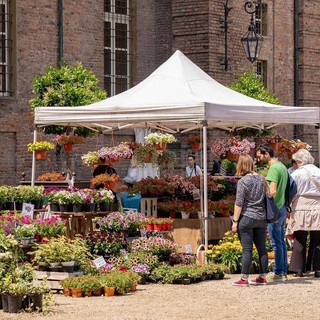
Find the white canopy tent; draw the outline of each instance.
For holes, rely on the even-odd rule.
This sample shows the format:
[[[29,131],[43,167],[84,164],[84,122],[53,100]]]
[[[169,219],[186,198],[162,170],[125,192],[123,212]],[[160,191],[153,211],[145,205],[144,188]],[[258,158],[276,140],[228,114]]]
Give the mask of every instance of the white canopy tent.
[[[178,50],[171,57],[142,82],[130,89],[120,94],[90,105],[78,107],[41,107],[35,108],[35,125],[39,126],[54,125],[82,126],[95,130],[112,131],[132,127],[152,128],[173,133],[190,131],[201,127],[203,132],[204,204],[205,230],[205,241],[206,247],[208,242],[207,223],[208,212],[207,203],[207,128],[219,128],[230,130],[247,127],[264,129],[279,124],[295,124],[318,125],[320,121],[320,112],[318,107],[294,107],[274,105],[259,101],[236,92],[218,83]],[[33,169],[32,178],[34,182],[35,161],[33,159]],[[36,139],[36,132],[33,138]]]

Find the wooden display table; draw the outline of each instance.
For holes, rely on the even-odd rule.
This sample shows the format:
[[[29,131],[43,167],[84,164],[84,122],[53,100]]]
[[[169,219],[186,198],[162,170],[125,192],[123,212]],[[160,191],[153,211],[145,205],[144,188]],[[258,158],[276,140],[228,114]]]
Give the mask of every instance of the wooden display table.
[[[196,253],[198,247],[202,242],[201,225],[203,221],[199,219],[174,219],[172,227],[173,227],[172,233],[172,240],[180,246],[181,252],[185,252],[185,245],[191,245],[193,253]],[[218,240],[222,239],[225,233],[231,229],[232,224],[230,218],[216,218],[208,219],[208,240]]]
[[[74,238],[76,234],[85,234],[89,233],[93,231],[93,219],[97,217],[103,217],[109,214],[109,212],[52,212],[52,214],[59,215],[63,218],[68,220],[67,227],[67,237],[71,239],[73,239]]]

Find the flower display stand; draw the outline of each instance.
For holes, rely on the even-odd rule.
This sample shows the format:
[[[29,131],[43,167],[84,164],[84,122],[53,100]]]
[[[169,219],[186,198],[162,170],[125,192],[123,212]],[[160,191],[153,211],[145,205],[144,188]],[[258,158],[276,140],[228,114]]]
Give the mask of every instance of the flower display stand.
[[[48,288],[58,290],[63,289],[59,282],[60,281],[67,278],[77,276],[82,276],[84,272],[80,271],[71,273],[63,272],[58,272],[40,271],[35,271],[36,279],[41,280],[45,278],[47,278],[47,286]]]
[[[141,213],[145,215],[146,216],[151,216],[157,218],[157,198],[141,198],[140,203]]]

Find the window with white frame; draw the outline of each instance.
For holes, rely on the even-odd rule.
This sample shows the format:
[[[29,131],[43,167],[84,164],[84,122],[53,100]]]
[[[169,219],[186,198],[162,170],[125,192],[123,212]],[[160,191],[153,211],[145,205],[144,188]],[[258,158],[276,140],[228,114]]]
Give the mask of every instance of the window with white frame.
[[[11,36],[14,33],[10,29],[12,25],[12,21],[11,20],[12,14],[10,11],[10,0],[0,0],[0,62],[0,97],[8,97],[13,96],[13,83],[12,85],[13,77],[12,54],[12,48],[13,40]]]
[[[130,50],[130,42],[131,38],[130,25],[130,0],[104,0],[104,12],[105,16],[104,25],[104,76],[105,78],[104,85],[109,97],[129,89],[130,85],[130,59],[131,55]]]
[[[267,88],[267,61],[260,60],[256,60],[255,65],[255,73],[256,77],[260,77],[261,80],[266,88]]]
[[[262,4],[260,8],[257,7],[258,5],[257,3],[256,5],[257,10],[254,16],[254,19],[256,30],[257,33],[263,35],[261,36],[266,36],[267,34],[267,4]]]

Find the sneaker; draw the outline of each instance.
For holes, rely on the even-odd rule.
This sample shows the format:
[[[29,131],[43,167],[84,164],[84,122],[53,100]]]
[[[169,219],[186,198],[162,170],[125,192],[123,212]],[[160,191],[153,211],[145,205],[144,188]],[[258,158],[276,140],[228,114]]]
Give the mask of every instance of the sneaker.
[[[233,281],[232,284],[234,286],[249,286],[249,284],[248,280],[242,279],[241,279],[237,281]]]
[[[282,275],[278,275],[274,273],[270,273],[266,276],[266,280],[269,282],[280,282],[285,281],[287,280],[286,276]]]
[[[267,283],[267,281],[264,277],[264,279],[260,277],[257,277],[257,278],[253,280],[249,280],[249,284],[254,285],[266,285]]]

